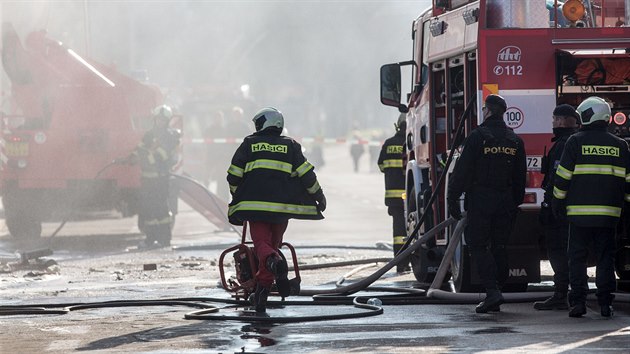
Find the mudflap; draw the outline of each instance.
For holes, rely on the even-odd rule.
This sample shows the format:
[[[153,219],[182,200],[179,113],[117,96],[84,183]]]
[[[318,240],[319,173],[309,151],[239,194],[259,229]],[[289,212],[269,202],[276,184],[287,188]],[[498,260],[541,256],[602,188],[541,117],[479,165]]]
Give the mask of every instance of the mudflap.
[[[171,180],[173,188],[179,192],[178,197],[187,204],[202,215],[209,221],[221,230],[228,230],[231,226],[228,221],[227,215],[228,207],[228,203],[220,198],[209,190],[199,182],[190,177],[183,175],[173,174]]]
[[[410,257],[412,269],[415,277],[420,283],[432,283],[434,279],[445,252],[445,246],[435,246],[430,248],[421,247],[412,253]],[[445,280],[450,279],[450,274],[445,276]]]

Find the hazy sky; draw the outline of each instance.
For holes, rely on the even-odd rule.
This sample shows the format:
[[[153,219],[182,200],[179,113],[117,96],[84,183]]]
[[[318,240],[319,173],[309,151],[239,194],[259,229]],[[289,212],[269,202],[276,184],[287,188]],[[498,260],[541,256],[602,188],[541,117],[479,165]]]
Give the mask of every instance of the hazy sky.
[[[386,63],[411,59],[411,28],[413,19],[431,4],[431,0],[335,1],[238,1],[175,1],[114,1],[27,1],[0,0],[3,22],[12,22],[22,39],[31,30],[46,29],[50,37],[59,40],[79,53],[102,63],[114,65],[126,75],[138,70],[146,70],[151,81],[159,85],[168,96],[170,102],[183,111],[193,99],[205,101],[205,107],[229,106],[242,85],[249,85],[251,98],[244,108],[248,117],[256,109],[268,105],[275,106],[285,113],[287,124],[295,132],[303,135],[317,131],[330,136],[344,135],[350,128],[390,127],[398,115],[394,108],[382,106],[379,101],[379,67]],[[1,85],[5,91],[7,84],[5,76]]]

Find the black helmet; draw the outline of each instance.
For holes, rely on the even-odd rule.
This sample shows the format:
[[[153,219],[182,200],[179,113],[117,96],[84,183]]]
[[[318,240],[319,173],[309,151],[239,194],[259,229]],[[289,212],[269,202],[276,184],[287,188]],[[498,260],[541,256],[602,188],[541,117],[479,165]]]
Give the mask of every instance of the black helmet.
[[[485,105],[488,106],[492,106],[500,108],[503,111],[500,113],[504,113],[507,109],[507,104],[505,100],[502,96],[495,94],[491,94],[486,97],[485,101]],[[496,113],[492,108],[488,107],[493,113]]]

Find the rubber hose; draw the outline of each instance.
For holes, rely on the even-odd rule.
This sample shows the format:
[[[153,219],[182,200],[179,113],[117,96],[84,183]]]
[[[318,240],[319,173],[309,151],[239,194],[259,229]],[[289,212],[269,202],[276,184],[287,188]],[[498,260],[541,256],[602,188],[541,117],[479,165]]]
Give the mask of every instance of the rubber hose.
[[[479,303],[485,299],[485,294],[481,293],[454,293],[441,290],[439,288],[443,282],[456,248],[459,244],[467,221],[467,219],[464,213],[462,218],[458,223],[450,240],[435,277],[430,287],[427,292],[427,297],[450,301],[454,303],[467,304]],[[520,292],[518,293],[504,293],[503,296],[506,302],[529,302],[539,300],[543,300],[553,295],[553,292]]]
[[[384,266],[369,276],[355,283],[342,287],[327,289],[301,289],[299,295],[304,296],[310,296],[320,294],[351,294],[367,287],[378,279],[390,269],[407,257],[429,239],[435,236],[441,230],[455,223],[457,220],[451,217],[437,225],[426,233],[419,239],[400,253]]]
[[[270,317],[268,315],[264,314],[253,316],[208,315],[208,310],[203,310],[195,311],[185,314],[184,318],[191,320],[232,320],[244,322],[258,322],[283,323],[307,322],[344,319],[368,317],[382,314],[383,310],[381,306],[367,304],[359,302],[359,298],[355,297],[353,300],[353,305],[358,308],[367,309],[368,311],[332,315],[294,316]],[[315,303],[308,304],[321,306],[321,304]]]

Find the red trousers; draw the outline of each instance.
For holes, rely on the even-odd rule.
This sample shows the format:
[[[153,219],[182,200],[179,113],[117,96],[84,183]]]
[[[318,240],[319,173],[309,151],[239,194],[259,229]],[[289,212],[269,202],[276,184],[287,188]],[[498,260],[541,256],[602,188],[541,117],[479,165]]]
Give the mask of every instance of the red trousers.
[[[258,259],[258,271],[256,275],[258,283],[262,287],[270,288],[274,281],[274,275],[267,269],[266,265],[267,257],[273,254],[279,256],[278,252],[277,252],[283,240],[283,236],[288,226],[288,220],[287,222],[275,224],[263,222],[249,222],[251,236],[254,246],[254,250]]]

